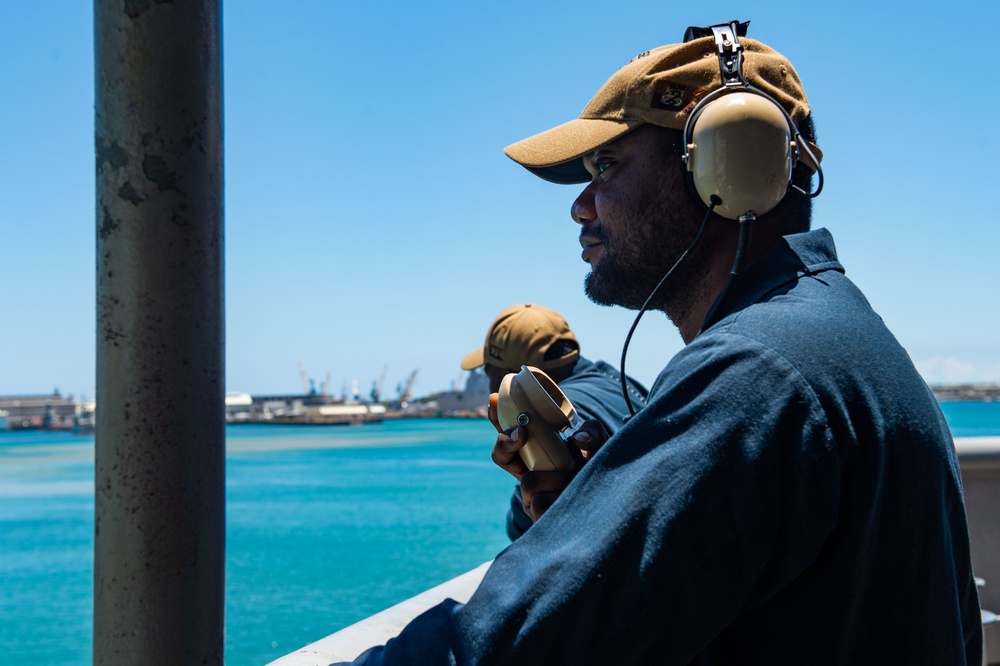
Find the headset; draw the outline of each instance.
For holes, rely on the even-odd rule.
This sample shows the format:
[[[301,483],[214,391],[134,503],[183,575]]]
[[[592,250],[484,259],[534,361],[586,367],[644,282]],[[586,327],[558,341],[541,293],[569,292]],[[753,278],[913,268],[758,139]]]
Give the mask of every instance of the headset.
[[[688,185],[696,199],[709,206],[714,195],[720,200],[712,212],[726,219],[735,220],[746,214],[764,215],[778,205],[791,188],[811,197],[817,196],[822,188],[822,172],[818,160],[787,111],[767,93],[747,83],[742,71],[743,49],[738,37],[745,36],[748,23],[732,22],[704,28],[687,28],[684,41],[710,36],[714,37],[723,85],[702,98],[691,111],[685,124],[683,160],[687,168]],[[804,152],[811,169],[814,164],[819,180],[815,192],[807,192],[792,183],[793,170]]]
[[[694,198],[707,209],[696,237],[659,282],[640,309],[625,339],[620,362],[621,388],[631,416],[635,414],[629,395],[625,369],[627,350],[638,323],[658,292],[699,243],[713,214],[739,222],[738,242],[728,281],[710,308],[699,330],[699,335],[715,322],[745,266],[755,219],[776,208],[791,188],[810,198],[818,196],[823,188],[823,174],[819,161],[787,111],[772,96],[748,83],[742,74],[743,48],[738,37],[746,37],[748,22],[733,21],[705,28],[688,27],[683,42],[710,36],[714,37],[723,86],[704,96],[690,112],[683,131],[684,149],[682,160],[686,166],[688,186]],[[801,161],[817,173],[817,188],[810,193],[792,182],[794,168]]]

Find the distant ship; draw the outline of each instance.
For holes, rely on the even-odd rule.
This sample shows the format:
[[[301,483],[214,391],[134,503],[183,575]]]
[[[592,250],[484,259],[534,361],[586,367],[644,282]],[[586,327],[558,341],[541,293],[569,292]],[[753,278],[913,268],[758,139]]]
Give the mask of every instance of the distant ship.
[[[252,396],[246,393],[226,393],[226,423],[238,424],[242,423],[295,425],[344,425],[374,423],[384,420],[386,409],[383,405],[343,399],[317,393],[282,395]]]

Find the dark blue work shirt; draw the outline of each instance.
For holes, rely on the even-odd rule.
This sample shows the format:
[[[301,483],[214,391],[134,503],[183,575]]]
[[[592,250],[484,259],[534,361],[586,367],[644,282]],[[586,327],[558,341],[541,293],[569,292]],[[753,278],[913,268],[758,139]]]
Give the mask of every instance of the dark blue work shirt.
[[[572,374],[558,384],[582,420],[594,419],[602,423],[609,434],[613,434],[622,427],[625,417],[629,414],[622,389],[619,371],[604,361],[592,362],[580,356],[574,366]],[[520,487],[517,483],[512,496],[506,522],[506,531],[511,540],[518,539],[532,524],[532,520],[524,511]],[[629,376],[627,384],[633,409],[637,411],[645,404],[646,389]]]
[[[498,556],[467,605],[448,600],[416,618],[393,640],[358,657],[363,664],[917,664],[979,664],[981,629],[956,452],[938,405],[906,354],[843,271],[828,232],[822,229],[783,238],[744,273],[722,318],[678,353],[651,386],[648,404],[604,445],[539,521]]]

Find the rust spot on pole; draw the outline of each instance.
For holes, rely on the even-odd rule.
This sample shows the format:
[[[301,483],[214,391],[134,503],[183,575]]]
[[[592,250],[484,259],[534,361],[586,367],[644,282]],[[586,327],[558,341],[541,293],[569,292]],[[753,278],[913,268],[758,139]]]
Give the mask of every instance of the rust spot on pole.
[[[134,205],[137,205],[144,200],[132,186],[131,182],[127,182],[118,190],[118,196],[128,201]]]
[[[128,156],[125,150],[121,146],[107,143],[98,138],[96,142],[96,154],[97,170],[100,171],[103,167],[104,163],[108,163],[113,169],[121,168],[127,165],[128,161]]]
[[[165,160],[161,157],[157,155],[146,155],[142,162],[143,172],[147,179],[156,184],[160,191],[173,190],[178,190],[176,174],[170,171]]]
[[[101,209],[103,213],[98,231],[99,236],[102,240],[106,240],[114,231],[118,229],[119,225],[111,216],[110,212],[105,206]]]
[[[137,18],[150,9],[155,4],[172,4],[174,0],[125,0],[124,6],[126,15],[131,19]]]

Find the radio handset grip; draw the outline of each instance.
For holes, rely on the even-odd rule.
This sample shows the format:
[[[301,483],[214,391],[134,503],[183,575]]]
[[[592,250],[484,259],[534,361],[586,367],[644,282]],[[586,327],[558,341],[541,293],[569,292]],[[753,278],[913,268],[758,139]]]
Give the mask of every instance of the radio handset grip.
[[[502,381],[498,392],[497,415],[500,426],[505,430],[519,425],[523,426],[527,434],[527,440],[520,453],[528,469],[534,471],[574,471],[576,464],[567,440],[581,427],[583,422],[568,399],[549,376],[540,369],[523,365],[520,372],[506,375]]]

